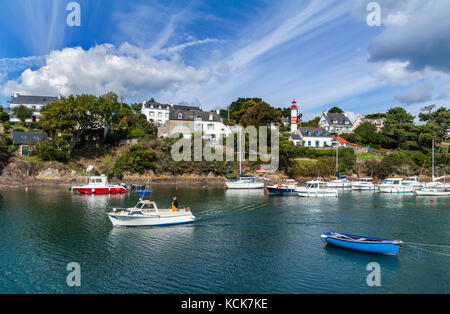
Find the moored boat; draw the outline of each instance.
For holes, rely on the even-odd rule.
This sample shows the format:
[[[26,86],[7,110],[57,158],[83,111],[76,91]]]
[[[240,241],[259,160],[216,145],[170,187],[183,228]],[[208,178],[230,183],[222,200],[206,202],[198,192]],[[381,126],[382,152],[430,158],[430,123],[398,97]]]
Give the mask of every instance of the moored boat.
[[[406,186],[402,184],[403,180],[404,179],[398,178],[389,178],[385,180],[384,179],[383,183],[377,186],[379,191],[383,193],[402,194],[404,194],[413,193],[414,189],[412,186]]]
[[[434,188],[424,188],[422,189],[413,191],[416,196],[450,196],[450,191],[446,191],[441,189]]]
[[[419,183],[418,177],[407,177],[402,183],[402,185],[406,186],[411,187],[414,189],[419,189],[424,187],[425,185],[424,183],[420,182]]]
[[[314,198],[325,197],[338,197],[338,190],[336,189],[330,189],[328,188],[326,183],[322,181],[318,180],[314,181],[311,181],[307,182],[305,186],[297,189],[297,193],[299,197],[310,197]]]
[[[107,177],[104,175],[100,176],[93,176],[89,178],[89,183],[84,186],[75,186],[70,189],[75,190],[81,194],[94,194],[98,195],[103,194],[122,194],[127,192],[126,188],[122,186],[118,185],[113,185],[109,184]]]
[[[347,180],[346,178],[341,177],[341,178],[327,182],[327,187],[330,188],[348,189],[352,188],[352,182]]]
[[[189,208],[178,209],[176,212],[171,209],[158,209],[158,208],[155,202],[147,200],[140,200],[134,208],[120,209],[114,208],[113,211],[107,214],[113,226],[135,227],[140,226],[159,226],[180,224],[191,223],[195,221],[195,217],[191,212]]]
[[[280,196],[291,195],[296,194],[296,190],[298,187],[298,182],[292,179],[283,179],[280,184],[277,184],[272,186],[268,186],[267,188],[269,195],[275,195]]]
[[[352,190],[357,191],[372,191],[376,190],[376,186],[373,183],[373,179],[371,178],[360,178],[356,180],[358,181],[352,183]]]
[[[390,255],[397,255],[400,246],[403,242],[399,240],[393,240],[378,238],[363,236],[339,233],[335,232],[328,232],[321,235],[322,240],[331,245],[343,248],[362,252],[379,254]]]
[[[251,176],[246,176],[242,175],[241,174],[240,179],[232,179],[225,182],[226,185],[228,189],[263,189],[264,187],[264,182],[260,182],[255,179],[255,177]]]

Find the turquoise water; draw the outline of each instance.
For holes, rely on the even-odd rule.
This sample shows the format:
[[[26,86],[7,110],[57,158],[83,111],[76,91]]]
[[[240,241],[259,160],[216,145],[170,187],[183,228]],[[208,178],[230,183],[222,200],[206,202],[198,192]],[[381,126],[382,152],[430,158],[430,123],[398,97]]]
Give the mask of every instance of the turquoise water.
[[[346,192],[339,198],[319,199],[308,199],[293,197],[270,197],[259,191],[226,191],[219,189],[153,187],[153,198],[160,207],[167,207],[175,194],[183,206],[189,206],[198,219],[195,224],[155,228],[113,228],[105,214],[113,207],[133,206],[138,199],[131,193],[121,196],[82,196],[70,193],[65,189],[17,189],[0,191],[5,198],[0,205],[0,293],[450,293],[450,250],[445,248],[422,248],[404,245],[397,257],[370,255],[325,246],[319,237],[322,232],[333,231],[389,238],[412,242],[450,245],[450,198],[436,198],[432,204],[429,197],[418,198],[411,195],[398,195]],[[81,264],[81,287],[68,287],[66,283],[67,265],[70,261]],[[372,288],[366,284],[367,264],[377,262],[381,267],[381,286]]]

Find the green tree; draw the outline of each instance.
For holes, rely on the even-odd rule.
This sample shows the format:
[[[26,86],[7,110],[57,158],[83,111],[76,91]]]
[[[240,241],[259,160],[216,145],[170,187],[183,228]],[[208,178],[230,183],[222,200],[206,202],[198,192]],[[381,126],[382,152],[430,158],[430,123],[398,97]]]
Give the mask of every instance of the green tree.
[[[332,113],[343,113],[345,112],[341,109],[337,107],[334,107],[332,108],[327,112]]]
[[[134,103],[130,105],[131,108],[135,114],[140,114],[142,109],[143,105],[142,103]]]
[[[321,118],[319,117],[318,117],[314,118],[314,119],[307,122],[302,123],[302,125],[300,126],[305,127],[317,128],[319,127],[319,123]]]
[[[68,153],[69,145],[64,139],[60,138],[56,140],[46,140],[38,142],[35,147],[34,154],[38,156],[41,160],[46,161],[51,161],[68,162],[70,158]]]
[[[435,131],[436,135],[439,145],[448,137],[448,132],[450,129],[450,108],[443,107],[439,108],[433,112],[434,106],[429,106],[429,107],[422,108],[429,113],[419,113],[419,117],[420,121],[428,122],[436,127]]]
[[[281,113],[277,110],[265,102],[262,101],[255,104],[254,101],[248,101],[253,105],[248,108],[242,116],[240,122],[244,127],[251,126],[259,127],[260,126],[267,126],[272,123],[277,124],[281,124]]]
[[[10,159],[10,154],[8,150],[8,143],[6,139],[2,137],[0,137],[0,174],[3,169],[8,163],[9,157]]]
[[[21,106],[14,107],[12,110],[13,115],[23,123],[28,119],[31,119],[33,115],[33,110],[23,105],[19,105]]]
[[[157,160],[157,156],[155,152],[144,147],[140,145],[133,145],[118,159],[115,165],[114,169],[117,174],[123,173],[124,171],[128,171],[132,173],[138,173],[143,174],[147,170],[154,170],[156,166],[154,165]]]
[[[382,133],[390,137],[396,141],[396,147],[400,147],[402,143],[403,143],[409,139],[414,137],[415,133],[414,120],[415,117],[407,112],[401,107],[397,107],[395,108],[391,108],[386,114],[386,118],[384,126]]]

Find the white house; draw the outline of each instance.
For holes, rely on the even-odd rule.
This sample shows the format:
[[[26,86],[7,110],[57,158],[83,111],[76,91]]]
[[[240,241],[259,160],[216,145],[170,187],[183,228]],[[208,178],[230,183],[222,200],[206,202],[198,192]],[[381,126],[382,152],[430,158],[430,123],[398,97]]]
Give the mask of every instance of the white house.
[[[203,138],[212,141],[213,143],[217,143],[219,138],[228,136],[232,133],[231,129],[227,126],[223,124],[218,112],[205,112],[198,108],[194,110],[195,107],[179,106],[174,106],[169,115],[169,120],[167,124],[168,128],[168,136],[172,136],[174,134],[183,134],[183,137],[187,138],[191,138],[193,133],[201,133]]]
[[[335,133],[339,134],[346,133],[351,133],[353,130],[353,124],[345,113],[331,113],[324,111],[319,122],[319,126],[327,131],[331,133]]]
[[[326,129],[320,128],[299,128],[298,134],[300,137],[305,147],[315,148],[332,147],[334,139]]]
[[[149,101],[147,102],[143,102],[143,107],[142,105],[141,113],[145,115],[146,116],[148,121],[151,121],[157,124],[165,124],[169,119],[169,115],[170,107],[172,106],[165,104],[161,104],[153,101]]]
[[[9,102],[8,101],[11,111],[16,107],[23,105],[33,110],[32,118],[27,120],[26,122],[34,122],[38,121],[41,114],[40,112],[43,106],[49,103],[56,101],[60,99],[60,97],[46,96],[33,96],[21,95],[18,93],[14,94],[11,99]],[[20,120],[15,117],[11,117],[10,122],[19,122]]]

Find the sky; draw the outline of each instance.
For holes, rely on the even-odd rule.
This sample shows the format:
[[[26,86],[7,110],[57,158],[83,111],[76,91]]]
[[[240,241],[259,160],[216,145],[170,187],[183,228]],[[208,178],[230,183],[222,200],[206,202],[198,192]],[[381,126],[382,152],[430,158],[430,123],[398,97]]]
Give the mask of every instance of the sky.
[[[367,15],[377,13],[368,10],[369,0],[239,0],[19,0],[0,0],[0,105],[5,105],[13,93],[50,96],[88,93],[99,96],[112,90],[128,102],[141,102],[152,97],[161,103],[195,104],[207,109],[225,108],[238,97],[259,97],[276,107],[288,107],[295,98],[306,119],[336,105],[353,115],[381,112],[395,106],[401,106],[416,115],[424,105],[450,106],[450,35],[449,0],[378,0],[382,25],[377,26],[367,21]],[[67,24],[67,19],[73,20],[73,10],[66,10],[71,1],[79,4],[80,26]]]

